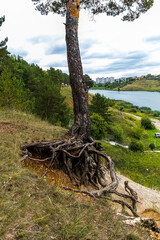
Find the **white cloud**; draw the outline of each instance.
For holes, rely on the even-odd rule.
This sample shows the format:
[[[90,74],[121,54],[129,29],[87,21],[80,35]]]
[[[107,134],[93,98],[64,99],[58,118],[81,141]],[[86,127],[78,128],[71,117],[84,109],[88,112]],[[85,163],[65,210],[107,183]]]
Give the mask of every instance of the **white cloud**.
[[[91,21],[91,16],[81,11],[79,27],[79,38],[83,64],[84,68],[84,73],[88,73],[94,78],[98,76],[112,76],[116,77],[151,73],[160,74],[160,40],[160,30],[159,26],[160,18],[160,9],[159,0],[155,0],[154,7],[144,14],[137,20],[133,22],[122,22],[119,17],[108,17],[104,14],[95,17],[95,21]],[[59,68],[67,72],[66,62],[65,43],[65,18],[58,15],[49,14],[48,16],[43,16],[37,11],[35,11],[33,3],[31,0],[0,0],[1,7],[0,12],[0,16],[5,15],[6,19],[5,23],[1,29],[1,38],[8,36],[9,40],[7,45],[10,52],[14,54],[18,54],[31,63],[32,62],[38,63],[42,68],[51,67]],[[137,53],[133,60],[133,52]],[[127,57],[132,57],[132,62]]]

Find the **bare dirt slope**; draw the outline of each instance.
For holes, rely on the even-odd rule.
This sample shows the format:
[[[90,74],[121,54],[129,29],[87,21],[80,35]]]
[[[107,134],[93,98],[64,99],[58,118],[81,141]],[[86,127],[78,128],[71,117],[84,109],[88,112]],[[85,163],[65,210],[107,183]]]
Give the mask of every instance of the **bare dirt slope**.
[[[152,123],[155,125],[156,129],[160,131],[160,121],[157,119],[155,119],[151,118]]]

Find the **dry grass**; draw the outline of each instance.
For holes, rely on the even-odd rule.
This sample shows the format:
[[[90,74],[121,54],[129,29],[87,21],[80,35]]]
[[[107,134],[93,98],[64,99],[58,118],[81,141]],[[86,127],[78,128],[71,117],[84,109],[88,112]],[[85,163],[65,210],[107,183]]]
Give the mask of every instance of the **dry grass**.
[[[39,178],[30,168],[24,167],[19,163],[20,147],[21,143],[45,139],[60,138],[66,131],[65,129],[50,125],[30,115],[15,111],[6,111],[0,110],[0,150],[1,154],[0,163],[0,239],[5,240],[21,239],[38,240],[44,239],[69,240],[95,240],[93,239],[109,240],[150,239],[145,231],[138,228],[131,228],[124,225],[115,215],[110,205],[105,201],[91,199],[80,194],[62,191],[55,183],[50,185],[47,183],[46,178]]]

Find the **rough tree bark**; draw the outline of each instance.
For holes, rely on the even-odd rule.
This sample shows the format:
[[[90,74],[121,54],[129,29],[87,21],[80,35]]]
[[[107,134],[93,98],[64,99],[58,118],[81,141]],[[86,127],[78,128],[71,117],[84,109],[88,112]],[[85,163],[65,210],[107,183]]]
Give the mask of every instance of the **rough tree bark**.
[[[68,65],[70,77],[70,82],[72,90],[74,117],[74,124],[72,127],[70,132],[72,136],[79,137],[83,139],[87,139],[89,137],[90,131],[90,120],[88,106],[88,90],[84,80],[80,52],[79,48],[78,35],[78,25],[80,6],[79,0],[68,0],[66,6],[67,11],[66,14],[66,35],[67,55]]]

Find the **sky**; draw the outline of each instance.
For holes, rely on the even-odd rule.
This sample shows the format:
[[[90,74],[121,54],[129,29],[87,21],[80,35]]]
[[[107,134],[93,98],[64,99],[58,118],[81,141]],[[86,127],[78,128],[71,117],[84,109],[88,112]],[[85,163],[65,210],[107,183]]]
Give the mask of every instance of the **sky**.
[[[112,76],[116,78],[134,76],[139,76],[149,74],[160,74],[160,0],[154,0],[154,6],[146,13],[141,15],[140,18],[132,22],[122,22],[120,16],[116,17],[109,17],[105,14],[101,14],[93,18],[88,12],[81,11],[79,22],[79,42],[84,74],[88,74],[94,81],[98,77],[110,77]],[[28,62],[37,64],[45,70],[51,67],[56,69],[60,69],[64,72],[68,73],[65,39],[65,18],[59,15],[51,13],[45,17],[35,10],[35,6],[31,0],[0,0],[0,16],[5,15],[5,21],[0,30],[0,41],[8,36],[8,49],[11,54],[18,55]]]

